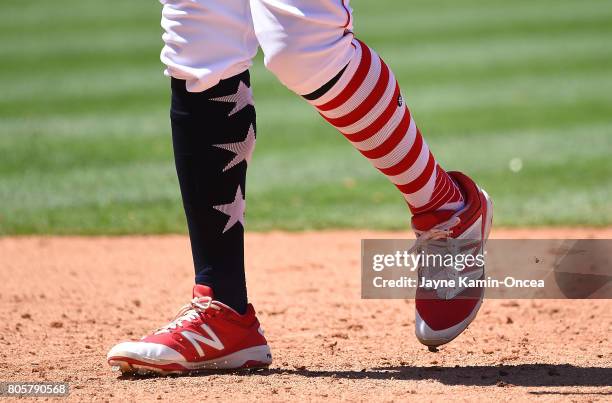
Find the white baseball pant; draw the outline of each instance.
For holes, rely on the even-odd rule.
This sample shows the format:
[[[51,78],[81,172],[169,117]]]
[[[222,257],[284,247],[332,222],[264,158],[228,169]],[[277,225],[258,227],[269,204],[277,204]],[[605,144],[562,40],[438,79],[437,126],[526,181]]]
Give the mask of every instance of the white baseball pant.
[[[187,81],[187,91],[200,92],[212,87],[222,80],[241,73],[250,67],[259,45],[263,49],[265,65],[289,89],[301,95],[313,92],[332,79],[351,59],[355,51],[352,41],[352,11],[347,0],[159,0],[163,5],[161,24],[165,32],[163,38],[165,45],[161,53],[161,60],[167,67],[164,74]]]

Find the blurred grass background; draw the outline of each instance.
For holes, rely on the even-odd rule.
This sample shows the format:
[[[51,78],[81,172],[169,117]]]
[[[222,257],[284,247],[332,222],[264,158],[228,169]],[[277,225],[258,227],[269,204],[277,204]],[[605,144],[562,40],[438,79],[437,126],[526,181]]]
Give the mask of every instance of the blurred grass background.
[[[404,95],[437,158],[447,170],[460,169],[474,177],[494,197],[498,226],[604,226],[612,223],[612,4],[606,0],[520,0],[511,2],[496,0],[428,1],[354,0],[356,34],[376,49],[393,68],[403,88]],[[158,57],[161,46],[160,5],[155,1],[3,0],[0,25],[0,234],[111,234],[185,232],[185,226],[171,152],[168,112],[169,90]],[[248,176],[247,228],[251,230],[367,227],[405,230],[410,218],[398,192],[305,103],[278,84],[263,67],[259,54],[252,71],[258,115],[258,143]]]

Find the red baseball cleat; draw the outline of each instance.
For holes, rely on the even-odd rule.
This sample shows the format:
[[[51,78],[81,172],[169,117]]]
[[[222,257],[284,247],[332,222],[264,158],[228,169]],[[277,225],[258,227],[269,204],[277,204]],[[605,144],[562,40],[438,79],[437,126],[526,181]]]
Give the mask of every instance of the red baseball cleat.
[[[470,264],[458,271],[456,267],[433,264],[419,269],[419,284],[416,294],[416,336],[419,341],[433,350],[437,346],[450,342],[465,330],[475,317],[482,303],[484,295],[484,287],[467,287],[459,282],[459,276],[464,277],[468,280],[484,280],[484,265]],[[412,225],[417,235],[417,239],[414,250],[432,255],[448,256],[484,254],[484,249],[492,224],[493,204],[486,192],[478,187],[470,178],[460,172],[448,172],[461,189],[465,199],[465,207],[458,212],[440,211],[413,216]],[[455,287],[433,287],[429,285],[422,285],[423,278],[437,280],[455,279]]]
[[[120,343],[112,348],[107,355],[107,361],[114,369],[118,369],[123,373],[135,373],[142,374],[155,373],[164,375],[175,374],[185,374],[205,370],[261,368],[270,366],[272,359],[270,350],[252,305],[248,305],[246,314],[241,315],[231,308],[213,299],[213,293],[210,288],[202,285],[196,285],[193,289],[193,300],[182,308],[172,322],[138,341]]]

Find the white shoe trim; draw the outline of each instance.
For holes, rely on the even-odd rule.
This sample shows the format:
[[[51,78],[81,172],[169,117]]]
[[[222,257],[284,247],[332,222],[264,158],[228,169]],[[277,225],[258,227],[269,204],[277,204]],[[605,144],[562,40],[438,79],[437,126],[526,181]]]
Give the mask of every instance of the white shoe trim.
[[[268,345],[261,345],[240,350],[236,352],[224,356],[209,360],[196,362],[188,362],[181,355],[181,359],[176,360],[158,359],[141,356],[130,351],[114,351],[115,347],[109,353],[107,358],[111,366],[116,365],[120,362],[122,357],[128,358],[139,361],[141,366],[147,363],[157,365],[162,365],[177,364],[189,371],[207,369],[234,369],[243,367],[249,361],[256,361],[266,365],[272,363],[272,356]],[[154,367],[147,367],[154,371],[163,371],[158,368]]]
[[[186,360],[181,353],[163,344],[136,341],[134,342],[123,342],[118,344],[111,349],[107,355],[107,360],[113,357],[123,357],[135,359],[152,363],[178,362]]]

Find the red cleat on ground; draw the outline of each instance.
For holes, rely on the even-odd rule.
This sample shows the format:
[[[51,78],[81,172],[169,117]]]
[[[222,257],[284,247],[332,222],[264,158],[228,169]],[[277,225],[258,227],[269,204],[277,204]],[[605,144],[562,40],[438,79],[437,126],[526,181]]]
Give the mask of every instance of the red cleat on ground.
[[[252,305],[248,305],[246,314],[241,315],[229,307],[213,299],[213,294],[211,288],[201,285],[196,285],[193,290],[193,300],[182,308],[172,322],[138,341],[124,342],[112,347],[107,356],[107,360],[110,365],[124,373],[136,373],[140,374],[155,373],[164,375],[173,374],[184,374],[205,370],[240,369],[268,367],[271,363],[272,359],[270,350]]]
[[[413,216],[412,225],[417,235],[417,241],[414,249],[442,255],[451,254],[455,256],[460,253],[478,254],[483,252],[492,225],[493,207],[491,200],[485,191],[481,189],[467,176],[458,172],[448,172],[461,189],[465,199],[465,207],[458,212],[440,211]],[[419,284],[416,295],[416,336],[420,342],[431,349],[451,341],[465,330],[475,317],[482,303],[484,295],[484,287],[466,287],[440,288],[435,289],[420,286],[422,277],[433,279],[452,279],[462,275],[475,280],[484,279],[484,267],[472,266],[459,271],[452,267],[428,267],[419,269]]]

